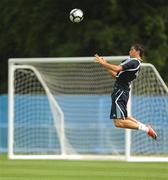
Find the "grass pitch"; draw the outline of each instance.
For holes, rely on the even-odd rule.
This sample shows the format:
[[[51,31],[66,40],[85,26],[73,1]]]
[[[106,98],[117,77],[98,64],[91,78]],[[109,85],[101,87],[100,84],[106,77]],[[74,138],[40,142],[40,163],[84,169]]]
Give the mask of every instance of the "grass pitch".
[[[168,180],[168,163],[160,163],[156,162],[152,163],[139,163],[111,161],[73,161],[51,160],[8,160],[6,155],[0,155],[0,180],[164,180]]]

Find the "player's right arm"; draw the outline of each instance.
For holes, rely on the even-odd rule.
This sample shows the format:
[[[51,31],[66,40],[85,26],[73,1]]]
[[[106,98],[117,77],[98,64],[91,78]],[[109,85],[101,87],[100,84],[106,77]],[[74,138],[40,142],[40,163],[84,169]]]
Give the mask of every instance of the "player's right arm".
[[[95,56],[96,60],[96,62],[100,64],[114,77],[116,77],[117,73],[121,71],[122,71],[122,66],[118,65],[111,64],[109,63],[103,58],[96,54]]]

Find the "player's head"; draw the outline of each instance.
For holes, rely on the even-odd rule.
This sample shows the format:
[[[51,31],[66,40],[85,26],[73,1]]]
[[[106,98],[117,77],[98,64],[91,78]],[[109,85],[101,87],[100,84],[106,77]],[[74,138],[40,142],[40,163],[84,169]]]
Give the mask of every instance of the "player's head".
[[[135,57],[140,56],[141,58],[144,54],[144,49],[143,45],[139,44],[135,44],[133,45],[132,45],[130,50],[129,53],[130,57],[134,58]]]

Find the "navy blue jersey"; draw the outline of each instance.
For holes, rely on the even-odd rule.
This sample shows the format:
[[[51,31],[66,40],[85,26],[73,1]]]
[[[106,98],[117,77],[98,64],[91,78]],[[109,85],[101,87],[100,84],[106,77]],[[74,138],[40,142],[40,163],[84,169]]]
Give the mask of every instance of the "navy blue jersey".
[[[139,60],[135,58],[128,58],[126,59],[120,64],[123,68],[123,70],[118,73],[117,72],[116,79],[116,85],[117,85],[121,88],[128,90],[129,90],[129,88],[131,81],[133,81],[137,76],[140,69],[140,64],[141,64],[140,60]]]

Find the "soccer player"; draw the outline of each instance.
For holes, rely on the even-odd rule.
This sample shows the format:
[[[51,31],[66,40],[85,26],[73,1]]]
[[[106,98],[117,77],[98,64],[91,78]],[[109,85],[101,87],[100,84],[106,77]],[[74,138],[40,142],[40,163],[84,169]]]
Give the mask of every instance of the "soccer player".
[[[130,57],[122,61],[121,65],[116,65],[108,63],[104,58],[96,54],[95,56],[96,62],[103,66],[112,76],[116,78],[115,84],[114,85],[114,89],[112,95],[112,105],[111,110],[110,119],[113,119],[115,126],[119,128],[126,128],[140,130],[145,131],[148,135],[149,136],[156,140],[157,139],[157,135],[156,133],[151,126],[152,125],[146,125],[138,121],[134,118],[130,116],[127,115],[127,104],[129,97],[130,86],[132,81],[136,78],[140,69],[142,58],[144,51],[144,47],[140,44],[135,44],[130,47],[129,55]]]

